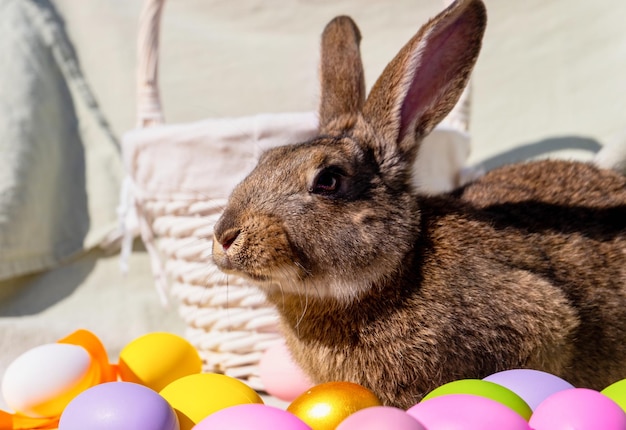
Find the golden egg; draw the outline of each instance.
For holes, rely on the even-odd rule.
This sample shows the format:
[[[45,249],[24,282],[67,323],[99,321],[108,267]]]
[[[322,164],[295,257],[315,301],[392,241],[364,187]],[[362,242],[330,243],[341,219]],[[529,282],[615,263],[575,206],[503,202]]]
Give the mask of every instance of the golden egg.
[[[346,418],[353,413],[361,409],[381,405],[380,400],[368,389],[358,384],[347,382],[331,382],[314,386],[294,400],[289,406],[287,410],[301,419],[314,430],[333,430]]]

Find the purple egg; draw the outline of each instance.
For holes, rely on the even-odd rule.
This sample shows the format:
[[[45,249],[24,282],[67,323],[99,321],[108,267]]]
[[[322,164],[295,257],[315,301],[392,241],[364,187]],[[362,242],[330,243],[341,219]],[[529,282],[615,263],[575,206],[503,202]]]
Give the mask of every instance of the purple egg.
[[[426,428],[412,416],[400,409],[392,407],[382,406],[376,406],[359,410],[349,416],[339,424],[336,430],[426,430]]]
[[[164,430],[179,430],[178,420],[175,413],[166,400],[153,390],[142,385],[128,382],[111,382],[95,386],[81,393],[70,402],[61,415],[58,430],[65,430]]]
[[[514,369],[496,373],[484,378],[484,380],[498,384],[507,388],[515,393],[523,399],[530,407],[534,411],[541,402],[553,394],[557,392],[573,388],[573,385],[557,376],[546,372],[529,369]]]
[[[262,404],[242,404],[223,409],[213,413],[205,418],[194,426],[192,430],[214,430],[218,429],[239,430],[311,430],[311,428],[296,416],[284,410],[274,407]]]
[[[407,413],[414,417],[429,430],[531,430],[525,419],[512,409],[494,400],[484,397],[467,394],[450,394],[428,399],[410,408]]]
[[[529,424],[535,430],[567,430],[571,429],[582,430],[626,430],[626,414],[617,403],[599,392],[583,388],[575,388],[558,392],[549,397],[540,404],[531,417]]]

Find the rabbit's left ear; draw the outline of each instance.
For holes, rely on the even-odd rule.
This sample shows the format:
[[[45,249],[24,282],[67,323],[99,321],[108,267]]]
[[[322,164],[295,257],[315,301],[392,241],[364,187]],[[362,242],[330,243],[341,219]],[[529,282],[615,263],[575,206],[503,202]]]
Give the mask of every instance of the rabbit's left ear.
[[[361,38],[360,31],[352,19],[346,16],[338,16],[328,23],[322,34],[321,53],[321,68],[320,72],[321,88],[321,99],[319,111],[320,130],[325,132],[332,121],[346,115],[355,115],[360,112],[365,101],[365,85],[364,74],[359,45]]]
[[[479,53],[486,24],[486,10],[481,0],[458,0],[422,27],[418,33],[408,42],[386,68],[372,89],[363,109],[363,116],[379,134],[384,157],[401,157],[410,162],[416,155],[419,143],[452,109],[466,86]]]

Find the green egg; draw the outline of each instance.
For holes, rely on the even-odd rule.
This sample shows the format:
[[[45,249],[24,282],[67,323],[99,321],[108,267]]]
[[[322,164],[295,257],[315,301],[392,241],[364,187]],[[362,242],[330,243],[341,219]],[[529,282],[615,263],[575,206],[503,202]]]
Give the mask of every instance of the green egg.
[[[532,413],[532,411],[528,404],[518,395],[509,389],[496,383],[477,379],[461,379],[445,384],[437,388],[424,397],[422,401],[441,396],[452,394],[466,394],[479,396],[491,399],[505,405],[512,409],[528,421]]]
[[[611,384],[600,392],[611,399],[616,403],[626,412],[626,379],[624,379]]]

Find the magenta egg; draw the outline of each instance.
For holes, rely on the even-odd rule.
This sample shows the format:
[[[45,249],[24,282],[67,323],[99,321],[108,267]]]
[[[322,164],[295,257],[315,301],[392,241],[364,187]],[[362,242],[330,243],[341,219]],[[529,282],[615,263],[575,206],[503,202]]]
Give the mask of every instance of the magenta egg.
[[[538,406],[531,417],[529,424],[535,430],[568,430],[572,429],[581,430],[626,430],[626,414],[617,403],[599,392],[583,388],[575,388],[558,392],[549,397]]]
[[[262,404],[245,404],[229,407],[213,413],[205,418],[193,427],[193,430],[213,430],[217,429],[240,430],[311,430],[311,428],[296,416],[284,410],[274,407]]]
[[[514,410],[494,400],[484,397],[468,394],[451,394],[429,399],[410,408],[407,413],[413,416],[425,427],[430,430],[530,430],[527,422]]]
[[[63,430],[163,430],[179,430],[179,423],[175,413],[166,400],[153,390],[142,385],[128,382],[111,382],[94,386],[75,397],[67,406],[61,416],[58,429]]]
[[[403,410],[397,408],[384,406],[376,406],[362,409],[349,416],[339,424],[336,430],[426,430],[426,428],[415,418]]]

